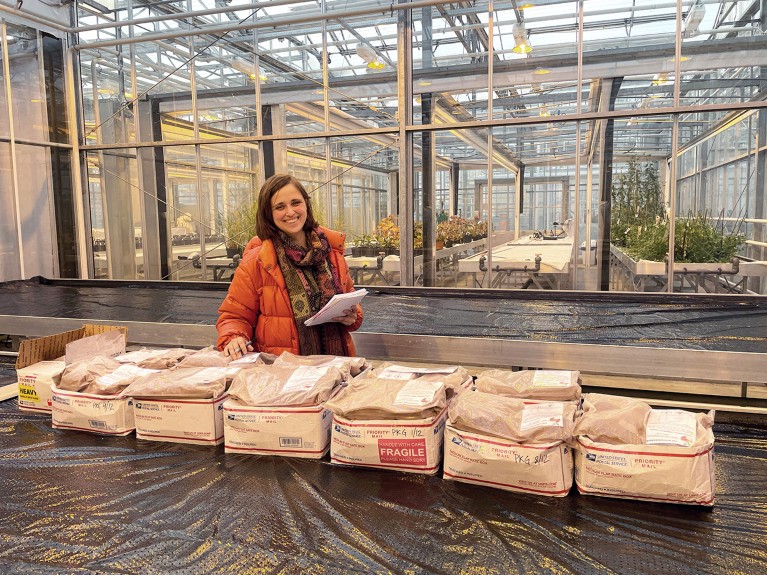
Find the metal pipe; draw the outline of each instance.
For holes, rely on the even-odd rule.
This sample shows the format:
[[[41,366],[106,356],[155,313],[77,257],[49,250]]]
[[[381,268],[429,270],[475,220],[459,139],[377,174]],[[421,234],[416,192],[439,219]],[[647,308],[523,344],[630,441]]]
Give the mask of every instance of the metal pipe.
[[[294,4],[302,2],[304,0],[269,0],[265,2],[260,2],[232,6],[228,4],[223,7],[177,13],[169,13],[157,16],[133,19],[117,22],[118,21],[79,27],[75,31],[79,33],[105,29],[159,22],[167,20],[178,20],[188,18],[232,12],[236,10],[256,10],[262,8]]]
[[[670,160],[668,184],[669,193],[668,198],[669,210],[668,217],[669,221],[668,254],[668,268],[667,272],[668,292],[672,293],[674,289],[675,228],[677,201],[677,193],[678,185],[676,180],[679,148],[679,115],[675,114],[673,118],[672,131],[672,150]],[[679,78],[681,64],[682,42],[682,19],[681,2],[677,6],[677,13],[675,47],[675,62],[674,66],[676,78]],[[673,101],[674,106],[679,106],[680,90],[680,82],[674,82]]]
[[[14,211],[18,245],[18,254],[20,269],[20,279],[26,279],[26,270],[24,254],[20,200],[19,194],[18,171],[17,154],[15,136],[15,127],[13,97],[9,59],[3,57],[2,64],[7,102],[10,143],[11,176],[12,190],[15,207]],[[8,54],[7,31],[7,22],[3,19],[0,23],[0,30],[2,34],[0,45],[3,54]]]
[[[487,256],[489,271],[483,279],[483,287],[491,287],[493,278],[492,266],[493,246],[492,242],[493,222],[493,207],[492,203],[493,195],[492,189],[493,185],[494,159],[496,155],[494,150],[493,129],[488,129],[487,134],[486,151],[489,163],[487,193],[487,226],[489,242]],[[493,97],[494,93],[493,86],[494,58],[493,27],[494,19],[493,0],[490,0],[488,7],[487,72],[487,119],[493,119]],[[481,219],[481,195],[479,199],[480,205],[474,207]],[[519,181],[521,170],[517,169],[516,174],[518,182]],[[523,193],[521,186],[517,186],[519,193]]]
[[[0,2],[0,11],[8,13],[27,21],[33,22],[47,26],[48,26],[62,32],[69,33],[73,33],[76,29],[64,26],[56,22],[43,17],[37,16],[25,11],[18,10],[16,7],[12,7]]]
[[[79,145],[79,134],[84,132],[78,121],[77,103],[75,99],[75,75],[73,62],[76,53],[69,45],[68,39],[64,59],[64,71],[67,117],[70,128],[67,133],[72,150],[70,162],[72,173],[72,182],[73,190],[75,227],[79,273],[79,278],[89,278],[89,252],[87,244],[85,228],[85,203],[83,199],[83,181],[81,169],[81,155]]]
[[[321,20],[336,19],[340,17],[347,18],[377,13],[399,11],[431,6],[445,3],[445,0],[418,0],[418,1],[401,4],[393,3],[385,9],[379,7],[354,10],[340,10],[323,14],[314,14],[305,16],[269,19],[262,19],[258,21],[244,24],[216,26],[198,30],[185,30],[155,34],[147,34],[139,37],[88,43],[81,48],[93,49],[132,43],[151,42],[157,40],[204,35],[212,35],[234,31],[244,31],[256,28],[274,28],[282,26],[289,28],[293,25]],[[183,15],[175,15],[176,20]]]

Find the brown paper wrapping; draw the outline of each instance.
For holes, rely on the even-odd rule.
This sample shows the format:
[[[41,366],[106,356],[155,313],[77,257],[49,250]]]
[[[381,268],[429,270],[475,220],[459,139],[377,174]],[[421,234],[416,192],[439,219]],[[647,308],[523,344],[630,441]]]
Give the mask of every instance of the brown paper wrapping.
[[[475,382],[475,389],[484,392],[509,397],[559,401],[566,401],[577,400],[581,395],[581,388],[579,384],[579,371],[564,371],[558,373],[567,374],[567,383],[563,385],[551,386],[540,385],[536,380],[536,374],[539,379],[552,371],[550,370],[530,370],[516,371],[493,369],[480,373]]]
[[[306,366],[272,366],[258,366],[240,371],[234,379],[229,392],[230,397],[237,399],[246,405],[253,406],[309,406],[318,405],[326,401],[342,383],[342,374],[336,367],[325,367],[317,368],[317,373],[324,372],[310,389],[295,388],[290,382],[290,378],[295,375],[306,372]]]
[[[575,423],[576,407],[573,403],[553,402],[562,407],[562,419],[558,425],[552,423],[525,429],[523,425],[526,403],[520,399],[504,397],[478,391],[463,393],[451,403],[448,411],[451,424],[457,429],[463,431],[470,431],[507,439],[521,444],[544,443],[559,441],[568,441],[572,439]]]
[[[302,356],[293,354],[289,352],[284,352],[275,360],[274,365],[281,366],[287,365],[298,366],[298,365],[319,367],[329,365],[338,368],[344,376],[344,381],[348,381],[351,377],[355,377],[368,367],[365,358],[357,357],[348,357],[328,355],[314,355]]]
[[[374,377],[368,377],[361,379],[355,379],[335,397],[326,403],[327,407],[336,414],[350,420],[378,420],[427,419],[435,417],[447,406],[447,398],[444,383],[434,387],[433,397],[428,401],[417,405],[406,405],[396,402],[398,396],[404,387],[412,381],[382,379]]]
[[[99,377],[112,373],[121,365],[110,357],[96,356],[87,360],[79,361],[66,366],[57,387],[64,390],[101,395],[115,395],[127,386],[128,382],[116,389],[111,386],[100,386],[96,382]]]
[[[227,382],[230,377],[224,369],[207,367],[203,368],[198,367],[184,368],[179,367],[174,369],[161,371],[147,375],[131,383],[124,391],[124,395],[135,397],[154,398],[158,397],[169,398],[218,398],[225,392]]]

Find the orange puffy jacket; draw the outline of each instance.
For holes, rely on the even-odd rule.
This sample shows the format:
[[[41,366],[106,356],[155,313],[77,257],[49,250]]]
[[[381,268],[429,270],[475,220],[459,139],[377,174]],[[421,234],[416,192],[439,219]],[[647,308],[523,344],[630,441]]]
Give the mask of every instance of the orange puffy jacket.
[[[299,341],[286,283],[278,262],[276,251],[272,241],[252,238],[245,249],[243,258],[235,273],[227,295],[218,311],[220,315],[216,325],[218,333],[217,347],[222,351],[230,340],[238,336],[253,339],[255,330],[254,350],[280,355],[284,350],[299,355]],[[321,227],[331,245],[330,262],[338,270],[345,292],[353,291],[354,287],[347,264],[343,256],[345,234]],[[360,308],[356,322],[346,328],[345,338],[350,355],[355,355],[355,348],[348,332],[357,330],[362,323],[363,315]]]

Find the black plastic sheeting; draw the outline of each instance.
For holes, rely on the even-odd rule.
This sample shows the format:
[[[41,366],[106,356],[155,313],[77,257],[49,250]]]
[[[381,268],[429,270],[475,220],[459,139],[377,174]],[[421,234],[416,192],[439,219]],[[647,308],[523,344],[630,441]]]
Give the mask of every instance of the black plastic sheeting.
[[[703,294],[668,294],[474,290],[369,287],[370,295],[363,300],[365,318],[361,332],[439,335],[598,344],[628,345],[726,351],[763,352],[767,349],[767,298],[763,296],[710,296]],[[49,280],[35,278],[31,280],[0,283],[0,315],[9,315],[78,318],[96,320],[213,324],[228,284],[172,282],[137,283],[90,280]]]
[[[14,400],[0,403],[0,573],[9,574],[163,573],[168,574],[232,573],[285,574],[385,573],[490,575],[519,573],[636,574],[654,573],[763,575],[767,570],[767,429],[716,425],[717,505],[712,509],[583,496],[574,492],[565,498],[547,498],[512,493],[424,476],[334,466],[325,461],[225,454],[221,448],[141,441],[132,436],[116,438],[52,429],[49,416],[19,413]]]

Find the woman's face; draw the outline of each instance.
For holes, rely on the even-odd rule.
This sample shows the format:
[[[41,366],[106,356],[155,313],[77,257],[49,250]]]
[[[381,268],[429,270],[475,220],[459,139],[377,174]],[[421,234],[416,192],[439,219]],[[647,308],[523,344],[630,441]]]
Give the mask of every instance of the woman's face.
[[[300,191],[292,184],[288,184],[276,192],[271,199],[272,215],[275,226],[289,236],[294,241],[300,245],[305,245],[305,234],[303,230],[307,216],[307,208],[306,203]]]

